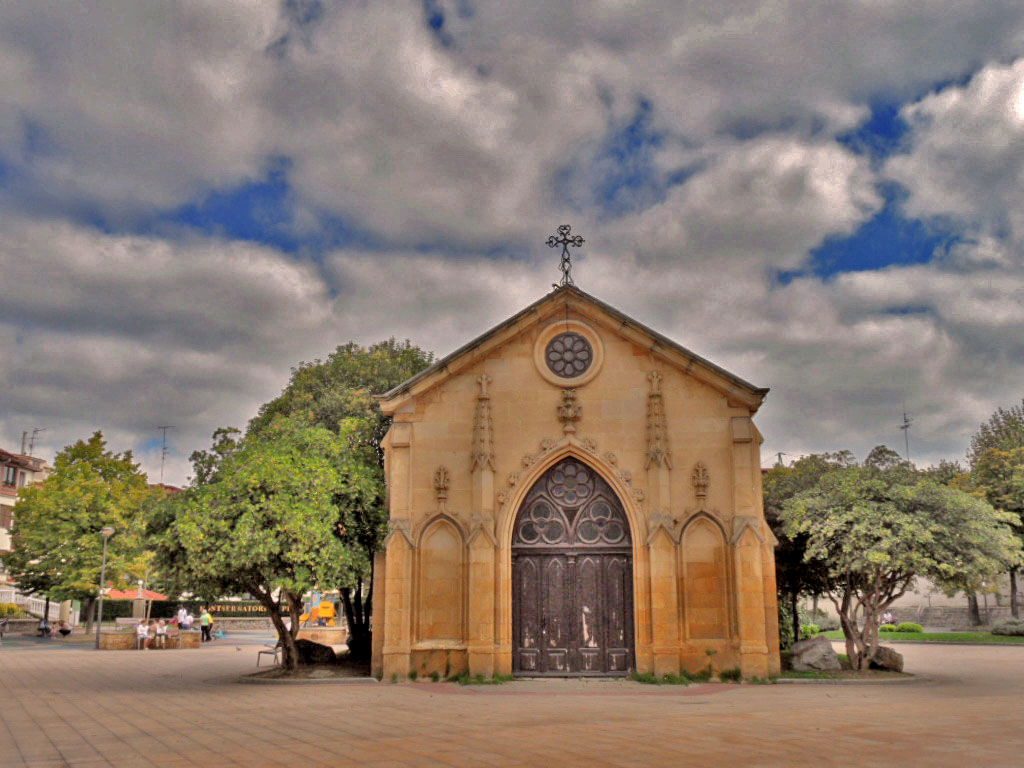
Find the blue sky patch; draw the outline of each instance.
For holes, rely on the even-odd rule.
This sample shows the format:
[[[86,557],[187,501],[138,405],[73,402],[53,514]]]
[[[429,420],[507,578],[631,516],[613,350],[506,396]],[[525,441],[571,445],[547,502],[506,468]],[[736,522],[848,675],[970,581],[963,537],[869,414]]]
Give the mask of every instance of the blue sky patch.
[[[814,273],[824,278],[843,272],[880,269],[892,265],[903,265],[925,263],[931,260],[937,249],[946,247],[956,241],[957,235],[937,224],[904,217],[901,208],[904,193],[894,183],[881,186],[886,201],[882,210],[850,236],[828,237],[821,246],[811,251]]]
[[[871,117],[858,128],[837,137],[837,141],[856,153],[869,155],[878,162],[901,149],[908,126],[899,113],[903,103],[879,101],[871,104]]]

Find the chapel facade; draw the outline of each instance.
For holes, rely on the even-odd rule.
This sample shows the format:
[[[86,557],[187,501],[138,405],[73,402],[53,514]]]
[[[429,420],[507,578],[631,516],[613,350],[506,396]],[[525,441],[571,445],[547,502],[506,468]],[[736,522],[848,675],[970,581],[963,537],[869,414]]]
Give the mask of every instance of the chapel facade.
[[[759,433],[751,420],[767,394],[569,284],[560,288],[381,397],[381,408],[394,419],[384,443],[391,530],[375,563],[373,672],[377,677],[403,679],[410,674],[510,674],[533,677],[625,675],[632,671],[662,674],[739,668],[745,677],[766,677],[780,671],[773,536],[763,517]]]

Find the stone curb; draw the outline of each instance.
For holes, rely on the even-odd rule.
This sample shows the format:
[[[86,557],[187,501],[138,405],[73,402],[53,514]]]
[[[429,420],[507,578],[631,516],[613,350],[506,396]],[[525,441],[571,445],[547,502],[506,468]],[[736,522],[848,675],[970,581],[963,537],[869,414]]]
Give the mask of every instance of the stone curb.
[[[242,677],[234,680],[240,684],[269,685],[283,685],[287,686],[331,684],[338,685],[356,685],[379,684],[378,679],[370,677],[311,678],[288,679],[284,678],[264,678]]]
[[[884,644],[903,645],[924,645],[933,646],[937,645],[956,646],[985,647],[989,646],[1000,647],[1024,647],[1024,642],[989,642],[981,643],[963,642],[915,640],[886,640]]]
[[[859,680],[855,679],[831,679],[825,678],[821,679],[807,678],[777,678],[775,682],[779,684],[813,684],[836,685],[875,685],[906,684],[926,681],[928,678],[912,675],[907,677]]]

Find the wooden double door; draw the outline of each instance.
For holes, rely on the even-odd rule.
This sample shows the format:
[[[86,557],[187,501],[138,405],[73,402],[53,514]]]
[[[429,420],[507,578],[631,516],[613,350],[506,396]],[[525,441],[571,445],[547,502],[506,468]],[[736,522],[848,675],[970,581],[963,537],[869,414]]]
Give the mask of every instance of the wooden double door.
[[[513,672],[522,676],[589,676],[625,675],[633,668],[634,651],[632,561],[632,544],[628,523],[618,497],[596,472],[576,459],[568,458],[555,465],[530,489],[516,520],[513,539]]]

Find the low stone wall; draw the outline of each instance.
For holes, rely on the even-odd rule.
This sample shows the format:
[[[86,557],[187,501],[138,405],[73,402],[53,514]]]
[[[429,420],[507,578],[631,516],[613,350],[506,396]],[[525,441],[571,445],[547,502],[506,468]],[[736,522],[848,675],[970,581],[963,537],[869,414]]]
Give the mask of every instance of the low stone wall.
[[[1011,618],[1010,608],[1006,606],[990,606],[987,610],[982,606],[978,607],[982,623],[981,627],[972,623],[968,607],[964,606],[942,606],[913,608],[901,611],[896,615],[900,621],[914,621],[926,626],[960,631],[981,630],[990,628],[995,624]]]
[[[101,632],[99,650],[137,650],[137,640],[134,632]],[[177,638],[167,638],[166,649],[200,648],[200,632],[196,631],[181,632]],[[155,643],[151,643],[151,649],[161,650]]]
[[[347,627],[302,627],[297,634],[297,639],[305,639],[314,642],[326,645],[341,645],[347,642]]]
[[[9,619],[8,627],[5,633],[8,636],[28,636],[36,634],[39,623],[39,618],[30,618],[28,619]]]

